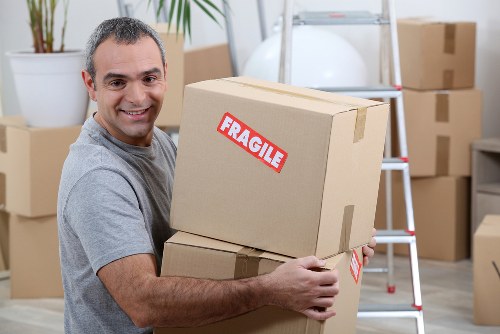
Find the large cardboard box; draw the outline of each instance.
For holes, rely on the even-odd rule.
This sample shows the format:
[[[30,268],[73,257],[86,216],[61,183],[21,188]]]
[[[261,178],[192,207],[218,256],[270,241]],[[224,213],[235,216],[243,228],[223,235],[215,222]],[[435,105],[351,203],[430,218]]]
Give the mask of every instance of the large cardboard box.
[[[324,322],[309,319],[300,313],[286,310],[276,307],[268,306],[235,318],[196,328],[174,328],[156,329],[154,333],[203,334],[237,333],[242,334],[306,334],[355,333],[357,313],[362,275],[362,259],[361,248],[338,255],[327,260],[326,269],[338,268],[340,275],[340,292],[337,296],[333,307],[337,313],[334,317]],[[281,255],[254,250],[238,245],[223,242],[186,233],[179,232],[165,243],[161,276],[182,276],[221,280],[255,276],[271,272],[282,263],[290,259]]]
[[[176,167],[171,216],[172,228],[294,257],[313,255],[323,257],[343,252],[369,242],[373,225],[388,111],[388,104],[246,78],[230,78],[203,82],[186,86],[183,118]]]
[[[422,258],[447,261],[455,261],[470,257],[470,178],[462,177],[435,177],[433,178],[412,178],[411,185],[418,256]],[[406,211],[404,201],[401,174],[393,172],[393,228],[406,230]],[[386,229],[385,186],[385,176],[381,180],[375,225],[377,229]],[[408,255],[408,244],[395,244],[394,249],[395,254]],[[385,247],[376,247],[384,252]]]
[[[500,319],[499,315],[500,305],[500,215],[487,215],[484,219],[474,235],[473,267],[474,281],[474,322],[479,325],[487,325],[500,326]]]
[[[19,214],[28,217],[35,217],[56,214],[57,196],[62,167],[68,153],[70,145],[75,142],[81,130],[81,126],[58,128],[34,128],[25,126],[22,118],[17,116],[0,117],[0,170],[5,176],[5,206],[7,211]]]
[[[231,60],[230,60],[228,44],[217,44],[193,49],[185,51],[184,58],[184,80],[186,85],[201,81],[223,78],[232,76]]]
[[[398,32],[403,87],[423,90],[469,88],[474,87],[475,71],[476,23],[470,22],[442,22],[414,19],[398,20]]]
[[[9,269],[9,214],[4,211],[0,211],[0,271]]]
[[[60,264],[57,227],[57,220],[56,216],[50,216],[35,218],[28,218],[12,214],[10,216],[10,266],[11,298],[56,298],[63,297],[63,291]]]
[[[184,85],[184,38],[182,33],[176,34],[175,27],[171,27],[169,32],[167,23],[159,23],[152,26],[159,34],[164,44],[166,50],[167,70],[167,82],[168,86],[165,95],[161,111],[154,125],[164,128],[178,128],[180,124],[182,110],[182,106]]]
[[[410,171],[412,176],[471,176],[471,146],[473,141],[481,137],[482,111],[482,95],[480,91],[475,89],[465,90],[439,91],[420,91],[404,89],[404,98],[408,151],[411,166]]]

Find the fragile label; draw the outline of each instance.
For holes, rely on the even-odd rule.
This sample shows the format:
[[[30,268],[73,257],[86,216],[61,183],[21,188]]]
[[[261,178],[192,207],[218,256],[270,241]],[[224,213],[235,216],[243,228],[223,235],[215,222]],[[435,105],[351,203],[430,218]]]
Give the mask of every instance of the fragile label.
[[[362,265],[358,256],[357,252],[354,250],[351,258],[350,271],[357,285],[359,278],[362,267]]]
[[[269,167],[279,173],[283,167],[288,155],[286,152],[241,121],[226,111],[219,124],[217,131],[219,132]]]

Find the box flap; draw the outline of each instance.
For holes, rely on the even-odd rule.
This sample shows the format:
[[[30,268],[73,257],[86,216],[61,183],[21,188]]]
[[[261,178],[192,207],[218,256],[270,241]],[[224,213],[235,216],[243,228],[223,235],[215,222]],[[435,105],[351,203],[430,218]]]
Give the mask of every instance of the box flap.
[[[307,103],[309,110],[324,114],[333,115],[342,112],[384,104],[381,102],[351,97],[343,95],[311,89],[287,85],[246,77],[234,77],[216,80],[206,81],[195,83],[187,86],[187,87],[207,90],[217,92],[228,92],[226,94],[241,97],[247,97],[251,99],[257,99],[266,100],[265,97],[269,96],[274,104],[294,107],[301,104]],[[244,87],[249,91],[240,89],[239,88]],[[324,104],[328,104],[327,108]]]
[[[475,237],[492,237],[496,238],[500,237],[500,215],[486,215],[478,228],[475,233]]]

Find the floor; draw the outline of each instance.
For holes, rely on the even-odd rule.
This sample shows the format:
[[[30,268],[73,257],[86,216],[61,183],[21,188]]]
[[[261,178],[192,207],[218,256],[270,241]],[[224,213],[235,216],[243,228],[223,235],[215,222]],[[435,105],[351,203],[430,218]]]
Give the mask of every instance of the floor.
[[[427,334],[463,334],[467,333],[490,334],[500,334],[500,327],[474,326],[472,319],[472,266],[470,261],[466,260],[453,263],[424,260],[420,260],[420,270],[422,285],[424,308],[425,329]],[[8,299],[10,282],[5,274],[0,273],[0,334],[10,334],[25,333],[36,334],[63,333],[63,302],[59,299],[27,300],[12,300]],[[363,287],[361,299],[361,303],[379,303],[383,302],[392,303],[411,303],[411,295],[410,274],[407,257],[395,257],[396,293],[388,295],[385,291],[385,274],[365,273],[363,280]],[[385,333],[416,333],[415,321],[411,319],[394,319],[358,319],[357,334]],[[376,256],[371,265],[377,267],[383,266],[385,262],[384,256]]]

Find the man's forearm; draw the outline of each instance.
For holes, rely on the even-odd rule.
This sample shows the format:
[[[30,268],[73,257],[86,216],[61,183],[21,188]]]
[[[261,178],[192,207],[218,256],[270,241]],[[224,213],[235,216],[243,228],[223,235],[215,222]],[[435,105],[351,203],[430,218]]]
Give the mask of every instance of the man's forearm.
[[[271,299],[268,290],[266,292],[265,275],[253,278],[238,280],[207,280],[179,277],[161,277],[151,280],[144,295],[144,303],[149,314],[146,318],[149,326],[164,327],[192,327],[204,325],[243,314],[270,303]]]

